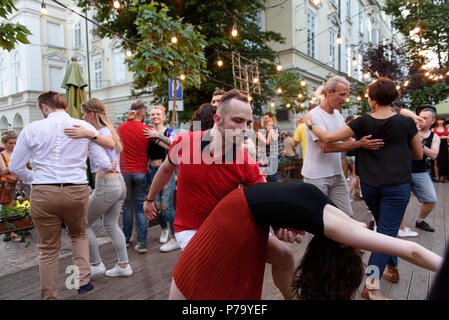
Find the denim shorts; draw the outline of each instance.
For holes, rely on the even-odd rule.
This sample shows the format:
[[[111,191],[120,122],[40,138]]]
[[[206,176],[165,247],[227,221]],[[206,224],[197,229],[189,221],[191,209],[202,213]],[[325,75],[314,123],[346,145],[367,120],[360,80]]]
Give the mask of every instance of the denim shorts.
[[[421,203],[426,202],[438,202],[435,189],[432,180],[427,172],[423,172],[421,173],[412,173],[412,178],[413,182],[411,186],[413,192],[417,198]]]

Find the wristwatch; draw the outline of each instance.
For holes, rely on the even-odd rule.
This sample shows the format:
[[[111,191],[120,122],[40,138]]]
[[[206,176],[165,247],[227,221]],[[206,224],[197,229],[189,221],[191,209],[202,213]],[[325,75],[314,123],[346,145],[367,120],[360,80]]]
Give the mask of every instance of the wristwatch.
[[[312,124],[311,122],[308,126],[309,130],[313,131],[312,130],[313,122]]]
[[[97,139],[97,135],[99,134],[95,133],[95,134],[92,138],[91,136],[91,140],[95,141]]]

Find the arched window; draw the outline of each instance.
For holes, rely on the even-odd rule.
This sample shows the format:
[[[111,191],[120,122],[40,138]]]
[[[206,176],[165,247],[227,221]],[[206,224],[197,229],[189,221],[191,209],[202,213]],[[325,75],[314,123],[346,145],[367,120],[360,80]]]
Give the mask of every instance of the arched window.
[[[12,93],[15,93],[21,91],[23,86],[22,82],[21,65],[21,59],[20,54],[18,51],[14,51],[12,55],[12,69],[13,67],[12,74],[13,78],[12,80],[13,88]]]

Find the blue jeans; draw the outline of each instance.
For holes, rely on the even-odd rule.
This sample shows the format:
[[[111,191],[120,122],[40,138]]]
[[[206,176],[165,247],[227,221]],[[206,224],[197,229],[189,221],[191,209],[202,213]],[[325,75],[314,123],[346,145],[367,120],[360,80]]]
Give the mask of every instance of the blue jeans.
[[[175,172],[173,174],[169,181],[155,198],[155,204],[156,208],[165,208],[157,211],[157,213],[159,222],[162,229],[166,229],[168,223],[173,236],[174,234],[174,230],[173,225],[175,217],[175,211],[173,208],[173,200],[175,185]],[[159,166],[149,166],[148,173],[148,182],[150,186],[155,176]]]
[[[397,237],[400,225],[409,201],[411,189],[410,184],[408,183],[395,186],[381,187],[372,187],[361,182],[361,187],[364,200],[375,218],[377,226],[377,232],[393,237]],[[397,257],[381,253],[372,253],[368,265],[377,266],[379,271],[379,277],[381,277],[387,264],[397,266]]]
[[[146,195],[146,173],[122,173],[127,189],[127,193],[125,201],[123,216],[123,230],[126,240],[130,239],[132,235],[133,223],[133,217],[136,216],[137,239],[138,243],[146,243],[147,237],[147,221],[143,209],[143,205]]]
[[[279,160],[277,156],[270,156],[269,159],[269,174],[267,178],[267,181],[276,182],[278,181],[277,173]]]

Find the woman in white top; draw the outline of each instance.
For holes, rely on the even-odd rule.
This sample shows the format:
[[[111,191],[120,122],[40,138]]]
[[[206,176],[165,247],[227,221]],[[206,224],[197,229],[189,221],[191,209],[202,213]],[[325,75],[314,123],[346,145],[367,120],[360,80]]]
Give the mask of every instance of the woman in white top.
[[[126,195],[126,186],[123,178],[120,172],[119,161],[120,153],[123,148],[119,137],[107,116],[104,104],[99,99],[93,98],[82,104],[81,108],[83,119],[89,123],[97,129],[99,134],[80,126],[75,125],[74,127],[63,130],[70,138],[91,138],[104,148],[110,159],[116,166],[115,170],[104,172],[99,171],[94,161],[90,158],[91,166],[91,171],[96,174],[96,178],[95,189],[89,198],[88,215],[88,225],[86,231],[89,239],[89,243],[91,270],[91,278],[99,274],[104,274],[110,277],[125,276],[129,276],[133,273],[128,261],[125,238],[118,224],[121,208]],[[99,252],[99,246],[95,235],[91,227],[92,223],[97,220],[102,215],[104,227],[111,238],[117,257],[118,261],[114,268],[106,271]]]

